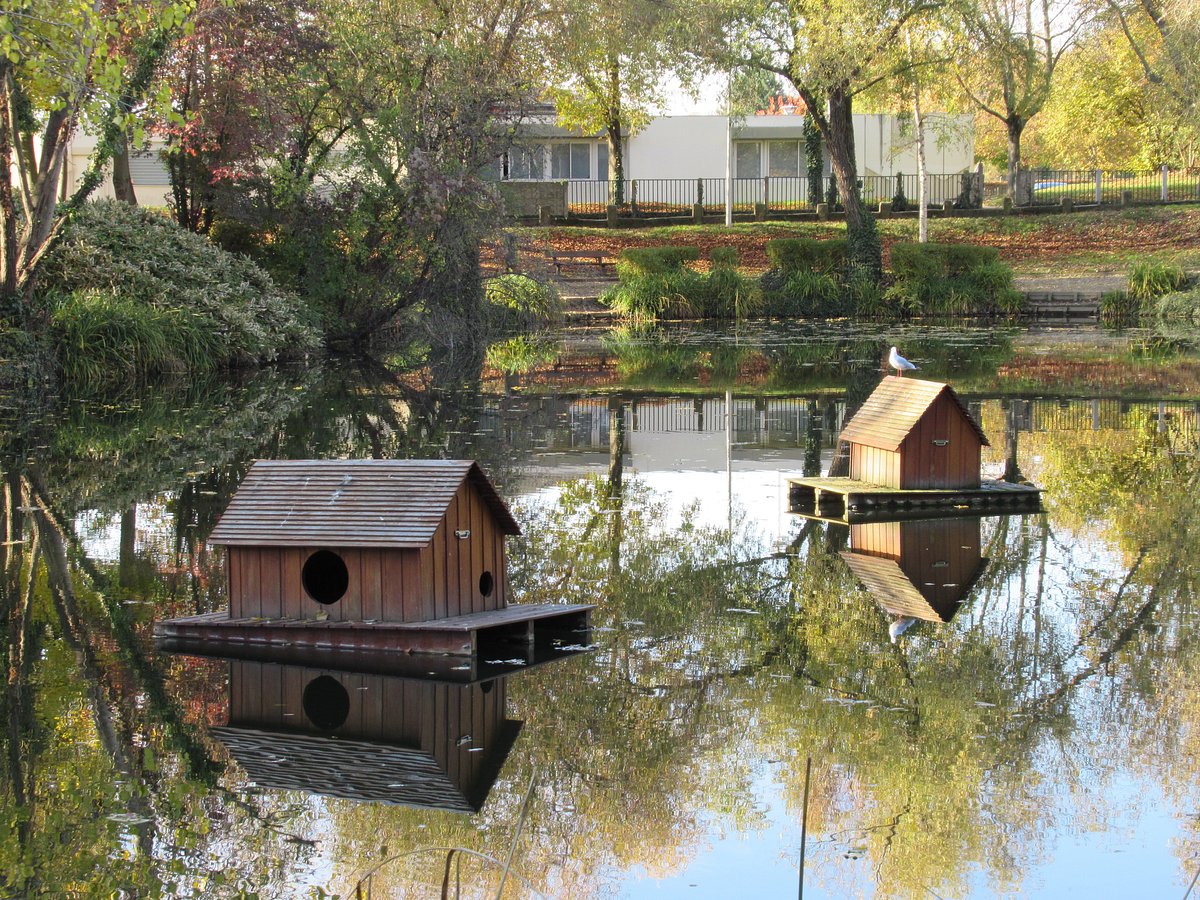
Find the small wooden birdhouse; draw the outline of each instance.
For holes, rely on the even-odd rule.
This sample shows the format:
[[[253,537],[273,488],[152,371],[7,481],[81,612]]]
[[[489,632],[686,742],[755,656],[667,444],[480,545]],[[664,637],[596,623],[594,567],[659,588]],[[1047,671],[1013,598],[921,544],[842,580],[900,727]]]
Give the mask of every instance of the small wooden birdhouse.
[[[980,484],[981,447],[989,444],[987,438],[956,393],[947,384],[888,375],[879,385],[842,431],[841,439],[850,443],[850,478],[864,482],[904,490],[978,488]]]
[[[937,622],[947,622],[953,617],[986,567],[988,561],[981,555],[980,518],[963,518],[855,524],[850,525],[850,549],[839,554],[883,610],[889,614]]]
[[[320,618],[332,622],[415,623],[504,609],[508,601],[504,537],[521,533],[508,508],[476,462],[458,460],[305,460],[255,462],[210,536],[210,543],[226,546],[230,619]]]

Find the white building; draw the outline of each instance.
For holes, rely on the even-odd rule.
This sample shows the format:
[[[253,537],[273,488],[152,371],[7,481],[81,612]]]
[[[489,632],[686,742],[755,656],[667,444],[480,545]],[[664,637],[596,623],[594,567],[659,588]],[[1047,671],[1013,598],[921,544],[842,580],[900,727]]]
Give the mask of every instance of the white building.
[[[695,181],[703,180],[703,203],[723,203],[727,158],[732,153],[735,203],[761,202],[765,193],[772,204],[807,201],[807,170],[803,135],[804,117],[792,115],[733,118],[711,115],[657,117],[625,143],[625,179],[637,183],[637,200],[646,203],[660,202],[684,205],[695,202]],[[569,203],[575,206],[606,203],[609,149],[603,137],[581,135],[547,122],[533,122],[524,127],[517,147],[508,155],[502,177],[510,181],[566,181]],[[895,175],[906,175],[906,193],[915,200],[916,153],[912,130],[899,116],[883,114],[857,114],[853,116],[857,168],[867,200],[890,199],[895,192]],[[931,175],[931,200],[936,202],[959,193],[959,174],[975,167],[973,116],[930,116],[925,127],[927,168]],[[823,170],[829,174],[827,158]]]

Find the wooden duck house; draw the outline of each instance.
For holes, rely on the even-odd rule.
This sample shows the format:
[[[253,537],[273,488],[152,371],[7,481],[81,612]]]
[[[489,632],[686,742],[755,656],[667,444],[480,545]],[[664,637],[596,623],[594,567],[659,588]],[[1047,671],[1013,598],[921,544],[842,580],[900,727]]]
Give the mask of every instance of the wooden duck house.
[[[507,718],[505,678],[462,684],[241,660],[230,662],[227,724],[210,729],[254,782],[264,787],[363,801],[406,805],[476,813],[483,805],[521,729],[521,722]]]
[[[474,654],[479,633],[533,642],[536,621],[544,631],[586,628],[591,605],[509,606],[504,537],[521,533],[508,508],[477,464],[468,460],[307,460],[255,462],[208,540],[226,548],[229,611],[160,622],[155,634],[167,638]]]
[[[208,539],[211,544],[226,546],[231,617],[299,617],[324,613],[333,621],[416,622],[504,608],[507,604],[504,537],[521,533],[516,521],[478,465],[466,460],[332,460],[328,461],[258,461],[252,467]]]
[[[850,549],[840,556],[882,609],[891,615],[944,623],[953,617],[988,564],[981,552],[981,523],[980,518],[960,518],[850,524]]]
[[[986,436],[952,388],[944,383],[888,375],[843,429],[841,438],[850,444],[850,479],[900,490],[940,489],[971,489],[980,487],[981,448],[988,444]]]

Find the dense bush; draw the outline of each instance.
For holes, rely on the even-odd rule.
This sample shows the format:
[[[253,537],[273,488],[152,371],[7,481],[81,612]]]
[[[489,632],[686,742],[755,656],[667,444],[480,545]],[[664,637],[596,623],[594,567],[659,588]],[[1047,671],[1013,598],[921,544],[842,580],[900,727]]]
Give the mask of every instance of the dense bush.
[[[1152,312],[1157,319],[1164,322],[1189,323],[1200,325],[1200,285],[1187,290],[1170,293],[1157,298],[1153,303]]]
[[[617,265],[618,275],[657,275],[680,271],[684,268],[684,263],[699,260],[699,249],[693,246],[663,246],[659,247],[629,248],[621,252]]]
[[[892,285],[883,293],[883,312],[894,315],[1009,315],[1019,312],[1024,297],[1013,289],[1012,269],[1001,262],[996,248],[965,244],[897,243],[891,250]]]
[[[39,285],[49,307],[53,340],[66,375],[95,382],[166,370],[199,371],[303,356],[318,349],[320,340],[311,315],[297,298],[279,289],[265,272],[248,259],[224,251],[159,214],[120,202],[89,203],[76,214],[53,253],[45,261]]]
[[[563,308],[561,299],[553,286],[538,281],[524,275],[508,273],[488,280],[484,286],[485,295],[493,321],[501,328],[531,330],[558,323],[562,319]]]
[[[798,272],[816,272],[840,278],[847,265],[848,251],[848,239],[817,240],[805,238],[787,238],[767,241],[765,248],[768,259],[774,269],[779,269],[785,276]]]
[[[736,251],[712,253],[712,270],[706,275],[684,266],[684,262],[699,259],[698,249],[691,247],[655,247],[624,250],[617,264],[619,283],[601,296],[601,302],[622,316],[639,321],[651,321],[663,318],[738,318],[757,314],[760,307],[758,286],[755,280],[742,275],[736,269]]]

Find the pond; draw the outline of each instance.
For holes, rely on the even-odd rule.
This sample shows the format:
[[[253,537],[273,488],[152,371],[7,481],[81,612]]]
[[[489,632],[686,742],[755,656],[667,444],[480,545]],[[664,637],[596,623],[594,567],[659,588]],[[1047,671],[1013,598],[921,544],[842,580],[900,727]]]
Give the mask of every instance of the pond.
[[[1185,896],[1200,869],[1199,540],[1200,363],[1178,344],[1146,333],[953,327],[878,329],[761,324],[736,328],[561,332],[410,366],[347,361],[218,381],[130,388],[119,397],[4,398],[2,588],[6,616],[0,894],[11,896],[402,897],[495,897],[565,897],[804,897]],[[517,601],[596,603],[592,631],[557,657],[360,659],[301,650],[228,659],[168,652],[151,639],[156,620],[220,610],[227,602],[223,553],[205,540],[254,458],[477,458],[495,481],[524,531],[508,543],[509,576]],[[1045,489],[1041,510],[851,527],[789,512],[788,478],[823,473],[836,461],[839,429],[877,384],[891,343],[931,378],[949,380],[985,430],[984,473],[1027,479]]]

